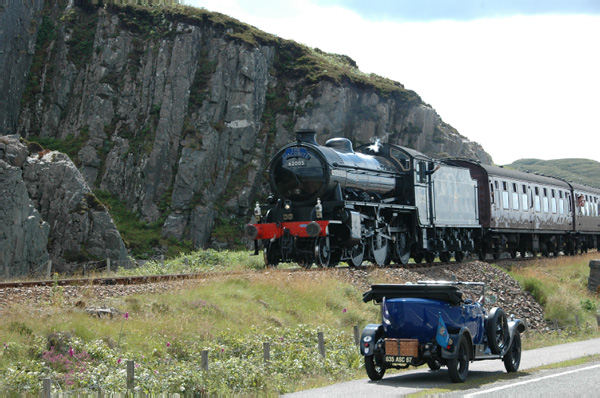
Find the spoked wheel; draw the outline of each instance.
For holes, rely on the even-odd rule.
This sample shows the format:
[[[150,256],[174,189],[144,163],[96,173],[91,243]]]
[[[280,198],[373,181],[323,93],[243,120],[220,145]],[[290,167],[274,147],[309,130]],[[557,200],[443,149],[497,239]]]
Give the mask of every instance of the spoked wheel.
[[[396,235],[396,241],[394,247],[395,248],[396,260],[399,264],[405,265],[408,264],[410,257],[410,249],[408,239],[408,232],[401,232]]]
[[[433,263],[435,259],[435,253],[427,251],[426,253],[425,251],[425,259],[426,263]]]
[[[350,254],[351,257],[348,259],[348,262],[351,267],[360,267],[364,259],[365,250],[365,246],[363,243],[359,243],[359,244],[353,247],[352,248]]]
[[[478,259],[481,261],[485,261],[486,259],[487,254],[486,250],[482,248],[478,252]]]
[[[448,360],[448,369],[451,381],[455,383],[461,383],[466,380],[469,368],[469,360],[468,343],[466,338],[463,334],[460,339],[457,357]]]
[[[517,372],[519,368],[520,364],[521,354],[521,340],[519,331],[515,333],[512,344],[506,355],[504,356],[503,361],[507,372]]]
[[[424,254],[421,252],[419,252],[415,254],[413,258],[416,264],[420,264],[423,260],[424,258]]]
[[[501,308],[495,307],[490,312],[487,325],[486,332],[489,344],[491,349],[494,354],[500,355],[504,349],[510,338],[509,334],[507,318],[504,312]]]
[[[386,369],[376,364],[375,361],[374,356],[365,356],[365,369],[369,378],[374,381],[377,381],[382,379],[385,373]]]
[[[371,248],[373,255],[373,259],[376,265],[380,267],[385,266],[388,256],[388,240],[380,234],[374,234],[370,239]]]
[[[514,259],[517,257],[517,250],[513,249],[511,249],[510,252],[510,256],[513,260]]]
[[[450,262],[451,256],[450,252],[446,251],[442,251],[444,252],[440,252],[439,255],[440,261],[445,263]]]
[[[314,251],[315,257],[315,261],[318,267],[328,267],[330,262],[331,257],[331,253],[329,241],[329,236],[323,236],[317,238],[315,242]]]
[[[273,242],[269,241],[265,241],[263,252],[264,261],[266,267],[276,267],[279,262],[279,243],[276,241]]]
[[[465,252],[461,251],[456,251],[454,255],[455,259],[455,261],[459,263],[463,261],[465,257]]]

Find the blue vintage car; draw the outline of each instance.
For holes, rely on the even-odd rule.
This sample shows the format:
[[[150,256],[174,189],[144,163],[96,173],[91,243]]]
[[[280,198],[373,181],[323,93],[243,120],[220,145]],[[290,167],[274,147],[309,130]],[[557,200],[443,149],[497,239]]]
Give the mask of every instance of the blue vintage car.
[[[502,359],[507,372],[516,372],[519,368],[521,353],[521,333],[525,331],[526,326],[524,322],[511,316],[509,320],[501,308],[494,307],[488,312],[483,305],[485,298],[485,284],[477,282],[420,282],[416,284],[384,284],[374,285],[362,296],[365,302],[373,301],[381,306],[381,324],[368,324],[362,332],[360,350],[365,359],[365,368],[370,380],[380,380],[388,368],[404,368],[426,364],[434,371],[446,365],[452,382],[465,382],[470,362],[479,360]]]

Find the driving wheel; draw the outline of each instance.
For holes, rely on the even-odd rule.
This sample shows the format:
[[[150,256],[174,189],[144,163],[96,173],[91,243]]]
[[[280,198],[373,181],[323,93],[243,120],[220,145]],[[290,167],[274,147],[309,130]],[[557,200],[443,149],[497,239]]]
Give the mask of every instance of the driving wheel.
[[[380,267],[386,265],[388,254],[388,240],[380,234],[374,234],[370,239],[371,244],[371,248],[373,255],[373,259],[376,265]]]
[[[329,236],[323,236],[317,238],[315,242],[315,249],[314,247],[315,255],[315,259],[317,266],[322,267],[328,267],[331,258],[331,254],[329,240]]]

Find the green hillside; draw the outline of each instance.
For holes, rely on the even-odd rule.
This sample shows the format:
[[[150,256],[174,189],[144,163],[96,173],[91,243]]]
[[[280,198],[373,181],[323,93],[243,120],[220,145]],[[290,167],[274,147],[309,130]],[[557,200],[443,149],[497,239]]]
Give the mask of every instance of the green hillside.
[[[566,159],[548,160],[548,161],[536,159],[521,159],[503,167],[509,168],[561,178],[569,182],[573,182],[595,187],[600,188],[600,162],[592,160],[574,158],[576,159]]]

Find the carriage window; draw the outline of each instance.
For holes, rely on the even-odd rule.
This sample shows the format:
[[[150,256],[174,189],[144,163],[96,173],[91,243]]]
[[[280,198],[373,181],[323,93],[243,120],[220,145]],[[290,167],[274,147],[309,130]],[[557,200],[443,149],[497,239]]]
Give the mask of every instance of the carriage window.
[[[551,207],[552,213],[556,214],[557,212],[557,202],[555,197],[552,197],[551,200]]]
[[[490,183],[490,191],[491,203],[493,204],[495,203],[494,192],[494,184]]]
[[[548,197],[544,196],[543,199],[543,210],[544,212],[548,212],[549,210],[549,201]]]
[[[541,203],[539,193],[539,188],[537,187],[535,187],[534,206],[534,208],[536,212],[540,212],[541,210]]]
[[[529,207],[528,205],[527,194],[527,187],[524,185],[522,185],[522,209],[525,211],[527,211]]]
[[[562,197],[562,192],[561,194],[561,198],[559,198],[558,207],[559,212],[560,214],[564,214],[564,199]]]
[[[510,208],[509,199],[509,192],[505,190],[502,191],[503,199],[503,207],[504,209],[508,209]]]
[[[568,205],[568,211],[570,212],[574,211],[572,209],[572,202],[570,193],[566,193],[566,197]]]
[[[513,210],[519,210],[519,195],[517,192],[513,192],[512,194],[512,198]]]

